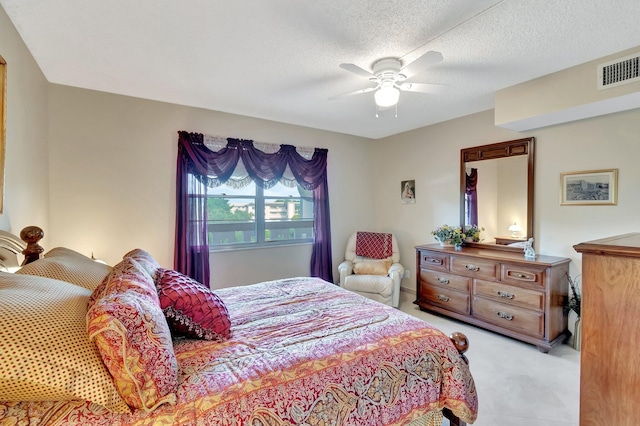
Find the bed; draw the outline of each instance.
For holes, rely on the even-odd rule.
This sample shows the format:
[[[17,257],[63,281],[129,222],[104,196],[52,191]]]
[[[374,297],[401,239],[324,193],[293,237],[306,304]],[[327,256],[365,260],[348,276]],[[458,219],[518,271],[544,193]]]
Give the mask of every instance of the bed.
[[[0,272],[0,402],[0,424],[105,425],[257,425],[267,426],[324,425],[441,425],[444,416],[455,426],[475,422],[478,402],[474,383],[464,354],[469,344],[460,332],[449,337],[421,320],[316,278],[300,277],[212,291],[177,272],[161,268],[148,252],[137,248],[124,255],[122,261],[111,268],[66,248],[55,248],[41,256],[43,250],[38,243],[43,231],[31,227],[20,233],[27,244],[16,244],[17,238],[5,233],[0,234],[0,270],[17,262],[8,254],[21,248],[27,263],[14,273]]]

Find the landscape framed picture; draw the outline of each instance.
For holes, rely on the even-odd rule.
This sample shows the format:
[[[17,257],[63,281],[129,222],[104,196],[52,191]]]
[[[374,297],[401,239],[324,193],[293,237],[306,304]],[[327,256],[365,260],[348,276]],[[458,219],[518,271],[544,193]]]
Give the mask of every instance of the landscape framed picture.
[[[561,173],[561,205],[617,205],[617,191],[618,169],[606,169],[604,170],[595,170]]]

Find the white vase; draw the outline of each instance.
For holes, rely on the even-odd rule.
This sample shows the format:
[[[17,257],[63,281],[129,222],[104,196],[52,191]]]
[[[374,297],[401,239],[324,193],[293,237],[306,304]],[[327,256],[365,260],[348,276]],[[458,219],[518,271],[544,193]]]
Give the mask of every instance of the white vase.
[[[453,247],[453,244],[451,244],[450,240],[446,240],[444,241],[439,241],[440,247],[446,248],[450,248]]]
[[[578,317],[577,318],[574,325],[573,346],[574,350],[580,351],[581,343],[581,319],[582,318]]]

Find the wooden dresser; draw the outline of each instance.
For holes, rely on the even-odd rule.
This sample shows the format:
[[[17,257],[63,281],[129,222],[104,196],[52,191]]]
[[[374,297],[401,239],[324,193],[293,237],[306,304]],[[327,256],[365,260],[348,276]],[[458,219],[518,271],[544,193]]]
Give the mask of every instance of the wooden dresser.
[[[582,255],[582,293],[581,316],[582,327],[580,393],[580,425],[636,425],[639,421],[638,407],[640,400],[640,368],[636,358],[640,348],[640,233],[633,233],[579,244],[573,247]]]
[[[438,313],[536,345],[541,352],[548,352],[552,346],[565,340],[570,334],[567,329],[567,314],[563,307],[567,298],[568,286],[567,275],[570,259],[539,255],[534,262],[525,260],[522,253],[492,249],[463,247],[460,252],[434,244],[416,247],[417,261],[417,298],[415,302],[421,309]]]

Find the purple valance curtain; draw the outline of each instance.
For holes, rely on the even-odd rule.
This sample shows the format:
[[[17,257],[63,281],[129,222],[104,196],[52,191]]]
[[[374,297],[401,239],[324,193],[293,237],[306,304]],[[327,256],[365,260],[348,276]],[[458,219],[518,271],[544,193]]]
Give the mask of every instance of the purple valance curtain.
[[[478,225],[478,209],[477,190],[478,174],[476,168],[472,168],[470,173],[466,174],[466,192],[468,204],[468,215],[469,225]]]
[[[212,151],[204,144],[204,135],[180,131],[178,145],[176,230],[174,268],[208,286],[210,275],[207,235],[206,186],[220,186],[230,179],[240,159],[248,174],[257,185],[264,188],[272,187],[281,179],[288,166],[300,186],[312,191],[314,204],[314,239],[310,270],[310,275],[333,283],[331,248],[329,205],[327,178],[327,150],[316,148],[311,158],[307,160],[297,152],[295,147],[290,145],[280,145],[280,149],[274,153],[266,153],[256,148],[252,141],[228,138],[226,147],[218,151]]]

